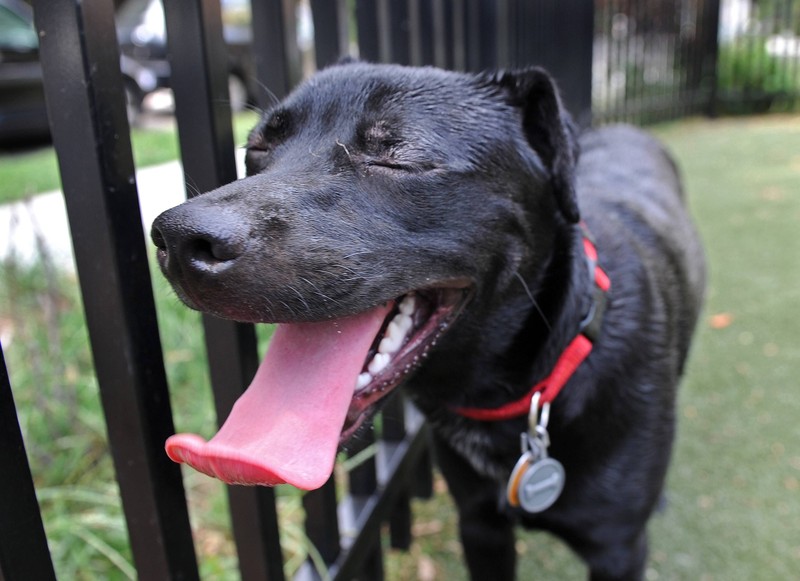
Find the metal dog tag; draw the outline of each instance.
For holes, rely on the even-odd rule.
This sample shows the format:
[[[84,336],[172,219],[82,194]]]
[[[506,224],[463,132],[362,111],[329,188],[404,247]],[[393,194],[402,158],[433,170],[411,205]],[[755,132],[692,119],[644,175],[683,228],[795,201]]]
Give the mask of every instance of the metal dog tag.
[[[543,406],[541,418],[539,415],[539,399],[538,394],[532,400],[529,418],[529,431],[521,433],[521,455],[512,472],[507,485],[506,494],[509,504],[514,507],[520,507],[528,513],[537,513],[546,510],[557,500],[563,489],[565,481],[565,471],[562,464],[555,459],[548,457],[549,435],[547,431],[547,425],[549,418],[549,403]]]
[[[529,466],[521,476],[518,491],[519,504],[526,512],[533,513],[542,512],[551,506],[558,498],[563,490],[565,479],[565,472],[561,463],[554,458],[543,458]]]

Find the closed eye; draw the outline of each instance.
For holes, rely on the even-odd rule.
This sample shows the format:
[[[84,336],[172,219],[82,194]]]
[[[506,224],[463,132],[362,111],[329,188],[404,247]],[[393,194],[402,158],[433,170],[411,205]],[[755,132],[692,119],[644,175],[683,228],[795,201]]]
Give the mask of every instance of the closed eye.
[[[368,167],[386,170],[390,170],[393,172],[402,172],[416,174],[420,174],[432,171],[437,169],[437,164],[427,161],[413,161],[399,160],[395,158],[387,157],[369,158],[364,162]]]
[[[412,172],[419,171],[412,165],[400,162],[390,159],[373,159],[366,162],[369,167],[378,167],[392,170]]]

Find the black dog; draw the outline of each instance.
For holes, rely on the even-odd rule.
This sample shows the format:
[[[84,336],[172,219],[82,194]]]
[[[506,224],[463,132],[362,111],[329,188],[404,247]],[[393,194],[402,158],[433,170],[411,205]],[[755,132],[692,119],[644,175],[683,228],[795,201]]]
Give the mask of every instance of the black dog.
[[[337,447],[356,431],[384,395],[401,382],[432,423],[438,461],[459,508],[462,540],[473,580],[512,579],[516,568],[512,527],[516,522],[557,533],[588,563],[592,579],[639,579],[647,556],[646,524],[660,498],[673,440],[675,395],[702,300],[704,277],[703,254],[686,212],[674,165],[654,140],[633,128],[615,127],[590,132],[577,139],[549,76],[539,69],[485,76],[354,63],[331,67],[309,80],[267,115],[250,136],[246,160],[249,177],[193,199],[159,216],[152,229],[160,264],[179,296],[191,307],[238,321],[281,323],[254,381],[216,437],[206,444],[198,436],[178,435],[167,442],[169,456],[229,482],[319,487],[329,477]]]

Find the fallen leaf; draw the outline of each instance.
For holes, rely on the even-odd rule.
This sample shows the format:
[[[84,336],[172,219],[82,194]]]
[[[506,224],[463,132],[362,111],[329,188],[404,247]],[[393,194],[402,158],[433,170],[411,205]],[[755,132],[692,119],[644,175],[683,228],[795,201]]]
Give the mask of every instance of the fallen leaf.
[[[709,322],[710,327],[714,329],[722,329],[726,328],[732,324],[734,317],[732,313],[723,312],[711,316]]]

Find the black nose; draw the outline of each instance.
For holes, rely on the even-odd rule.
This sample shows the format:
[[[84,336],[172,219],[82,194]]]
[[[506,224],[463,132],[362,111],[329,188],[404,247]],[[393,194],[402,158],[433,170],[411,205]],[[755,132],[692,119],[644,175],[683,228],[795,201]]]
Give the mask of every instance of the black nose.
[[[163,213],[154,221],[151,232],[151,238],[158,249],[157,254],[160,267],[168,277],[181,278],[198,274],[209,275],[220,273],[233,265],[246,251],[249,240],[249,226],[236,213],[225,211],[219,207],[192,203],[185,203]]]

